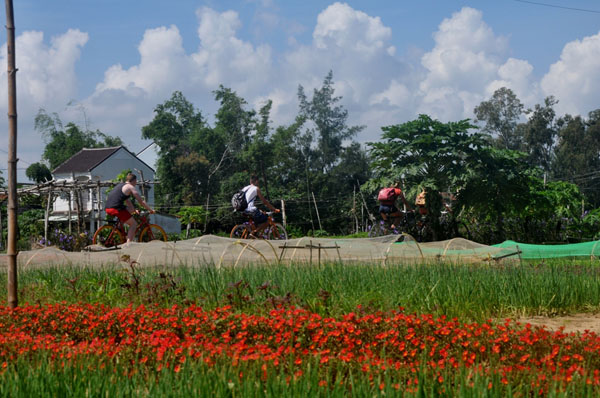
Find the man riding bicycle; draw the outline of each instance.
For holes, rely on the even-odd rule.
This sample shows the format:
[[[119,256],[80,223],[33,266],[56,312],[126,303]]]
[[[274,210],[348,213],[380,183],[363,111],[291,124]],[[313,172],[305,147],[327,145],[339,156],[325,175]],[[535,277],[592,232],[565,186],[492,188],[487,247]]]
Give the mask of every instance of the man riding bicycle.
[[[137,183],[137,178],[133,173],[128,173],[126,177],[126,182],[118,184],[108,195],[105,205],[106,214],[117,217],[124,224],[128,225],[129,229],[127,235],[127,243],[132,242],[134,238],[137,226],[136,220],[132,217],[132,213],[140,214],[134,207],[130,199],[133,194],[136,200],[152,214],[156,212],[151,207],[146,204],[135,187]]]
[[[247,204],[247,208],[244,210],[244,214],[252,218],[257,227],[253,234],[259,234],[268,224],[268,216],[256,207],[254,202],[257,197],[271,210],[279,214],[280,210],[275,208],[262,194],[259,187],[259,181],[257,175],[252,175],[250,179],[250,184],[242,189],[245,194]]]
[[[380,202],[380,207],[379,209],[382,219],[387,222],[391,219],[392,225],[389,227],[393,229],[402,221],[403,215],[395,205],[396,200],[400,198],[408,210],[412,210],[401,189],[399,188],[400,184],[397,182],[391,187],[381,189],[378,195],[378,199]]]

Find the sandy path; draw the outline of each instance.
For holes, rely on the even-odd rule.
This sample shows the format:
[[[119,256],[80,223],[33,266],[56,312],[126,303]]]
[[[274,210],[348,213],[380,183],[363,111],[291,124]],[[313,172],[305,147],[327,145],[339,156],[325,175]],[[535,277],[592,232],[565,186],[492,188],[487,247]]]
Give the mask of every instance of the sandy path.
[[[529,323],[534,326],[544,326],[550,330],[557,330],[561,327],[564,327],[564,332],[579,332],[583,333],[586,330],[600,334],[600,314],[584,313],[580,314],[575,314],[557,317],[547,317],[537,316],[526,318],[521,318],[517,320],[523,325]]]

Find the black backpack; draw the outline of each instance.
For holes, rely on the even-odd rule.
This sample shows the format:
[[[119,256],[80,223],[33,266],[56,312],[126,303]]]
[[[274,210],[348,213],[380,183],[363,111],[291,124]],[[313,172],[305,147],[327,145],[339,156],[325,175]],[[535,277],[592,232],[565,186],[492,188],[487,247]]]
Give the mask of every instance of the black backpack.
[[[246,193],[244,190],[240,190],[234,194],[231,200],[232,207],[234,208],[234,211],[245,211],[248,206],[248,204],[246,198]]]

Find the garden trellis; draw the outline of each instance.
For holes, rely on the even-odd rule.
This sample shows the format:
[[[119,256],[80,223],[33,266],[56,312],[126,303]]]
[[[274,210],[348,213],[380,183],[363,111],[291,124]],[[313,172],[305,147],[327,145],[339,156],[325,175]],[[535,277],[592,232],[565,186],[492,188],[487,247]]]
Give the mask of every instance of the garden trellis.
[[[388,265],[395,264],[468,263],[500,263],[519,261],[520,250],[516,247],[492,247],[460,238],[437,242],[419,243],[406,235],[403,242],[397,242],[398,235],[359,239],[341,239],[306,237],[284,241],[270,240],[252,240],[228,238],[211,235],[205,235],[197,238],[179,241],[138,243],[134,242],[113,248],[106,248],[94,245],[81,252],[66,252],[54,247],[20,252],[18,258],[20,267],[30,267],[58,265],[97,266],[133,261],[141,267],[152,267],[205,266],[226,267],[285,264],[304,264],[318,266],[324,263],[356,263]]]

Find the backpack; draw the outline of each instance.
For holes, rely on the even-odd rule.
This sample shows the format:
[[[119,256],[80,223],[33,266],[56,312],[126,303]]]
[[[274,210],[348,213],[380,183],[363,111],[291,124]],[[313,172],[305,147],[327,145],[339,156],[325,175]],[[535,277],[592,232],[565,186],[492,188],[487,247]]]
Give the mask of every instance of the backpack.
[[[234,208],[234,211],[243,211],[247,209],[248,205],[246,198],[246,193],[244,190],[240,190],[234,194],[231,200],[232,207]]]
[[[393,202],[396,200],[397,196],[395,189],[396,188],[384,188],[379,191],[378,197],[378,201],[383,202]]]

